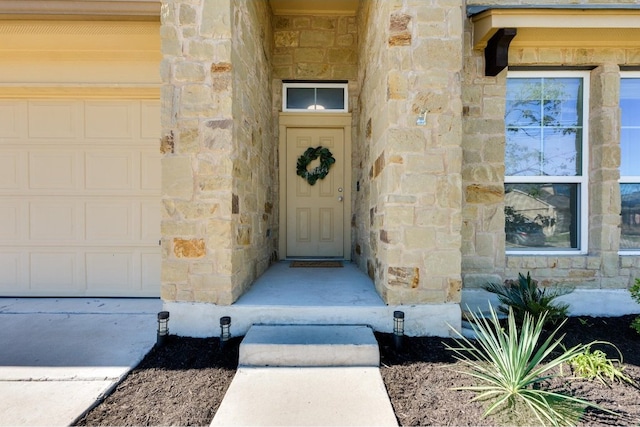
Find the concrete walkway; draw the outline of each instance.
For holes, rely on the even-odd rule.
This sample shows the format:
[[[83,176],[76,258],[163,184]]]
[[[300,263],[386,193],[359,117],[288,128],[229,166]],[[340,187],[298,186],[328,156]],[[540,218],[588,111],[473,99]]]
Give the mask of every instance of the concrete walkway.
[[[145,356],[156,342],[156,315],[163,307],[160,299],[114,299],[54,298],[0,298],[0,426],[67,426],[75,420],[105,394]]]
[[[251,328],[241,343],[238,370],[210,426],[398,426],[397,421],[386,391],[379,369],[379,348],[371,329],[365,326],[335,326],[302,325],[270,326],[258,325]]]

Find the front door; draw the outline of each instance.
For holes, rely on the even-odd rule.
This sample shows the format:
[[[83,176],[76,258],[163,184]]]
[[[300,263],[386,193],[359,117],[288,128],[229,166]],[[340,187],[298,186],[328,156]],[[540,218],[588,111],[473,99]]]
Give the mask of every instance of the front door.
[[[287,257],[344,257],[344,230],[345,170],[344,154],[345,149],[343,128],[302,128],[288,127],[286,131],[286,159],[287,181],[286,190],[287,210],[286,215]],[[306,178],[299,175],[299,162],[307,163],[306,171],[311,172],[317,167],[330,162],[330,156],[335,159],[324,178],[313,182],[313,177]],[[311,147],[319,158],[310,160],[314,155],[303,156]],[[329,155],[317,147],[329,149]]]

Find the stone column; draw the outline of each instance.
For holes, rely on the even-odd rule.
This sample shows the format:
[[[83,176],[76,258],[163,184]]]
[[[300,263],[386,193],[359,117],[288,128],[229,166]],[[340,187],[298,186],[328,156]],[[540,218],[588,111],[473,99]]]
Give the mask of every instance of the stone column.
[[[193,301],[230,304],[233,300],[231,256],[232,252],[232,140],[231,29],[231,0],[164,0],[162,6],[162,19],[161,34],[163,59],[161,66],[163,85],[161,97],[162,111],[162,220],[161,224],[162,244],[162,298],[166,301]]]
[[[608,277],[617,276],[619,271],[617,252],[619,248],[620,236],[620,208],[621,204],[619,180],[620,154],[620,118],[619,109],[620,79],[619,66],[615,64],[604,64],[593,70],[591,74],[589,127],[590,156],[589,179],[590,183],[589,206],[590,215],[589,252],[593,255],[601,255],[601,273],[605,282]]]
[[[383,45],[365,52],[366,69],[362,100],[371,95],[375,100],[364,101],[360,135],[370,135],[370,221],[372,256],[369,265],[379,291],[388,304],[434,304],[460,301],[461,281],[461,206],[462,200],[461,93],[463,1],[414,2],[398,0],[385,5],[384,14],[378,10],[369,14],[367,28],[384,31]],[[382,83],[384,92],[376,94],[370,91],[377,82]],[[366,34],[364,43],[376,41],[376,35]],[[376,100],[381,94],[386,99]]]

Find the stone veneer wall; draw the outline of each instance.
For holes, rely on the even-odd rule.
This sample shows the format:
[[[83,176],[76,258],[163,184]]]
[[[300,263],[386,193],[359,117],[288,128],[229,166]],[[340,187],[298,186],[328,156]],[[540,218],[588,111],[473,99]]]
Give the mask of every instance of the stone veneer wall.
[[[273,218],[273,183],[275,179],[272,168],[274,147],[270,121],[259,112],[271,106],[269,90],[243,90],[238,83],[256,88],[268,88],[271,80],[269,50],[263,46],[270,41],[269,9],[266,3],[223,0],[163,1],[161,34],[163,59],[161,66],[161,74],[164,83],[161,96],[163,137],[161,142],[162,160],[162,298],[166,301],[195,301],[229,305],[238,298],[250,283],[266,266],[275,246],[268,232],[276,222]],[[248,114],[237,114],[244,108]]]
[[[569,283],[582,288],[627,288],[640,274],[640,257],[618,255],[619,242],[620,198],[618,181],[620,160],[619,135],[619,82],[621,65],[640,66],[640,49],[564,47],[552,48],[519,48],[514,39],[509,54],[509,66],[550,67],[582,66],[591,68],[589,148],[590,152],[589,179],[589,232],[588,255],[563,256],[545,255],[505,255],[504,234],[504,104],[507,70],[494,77],[483,77],[484,64],[482,52],[472,50],[470,27],[468,22],[465,33],[465,59],[463,93],[464,129],[463,141],[464,157],[463,262],[462,266],[465,288],[476,288],[493,281],[516,277],[518,273],[528,271],[544,283]],[[512,1],[513,5],[558,4],[577,4],[573,1]],[[581,4],[607,4],[612,2],[600,1],[582,1]],[[483,1],[476,4],[497,4],[493,2]]]
[[[362,169],[358,178],[361,182],[361,193],[357,195],[356,224],[361,224],[358,228],[356,246],[357,261],[362,267],[366,264],[379,292],[388,304],[430,304],[460,301],[461,279],[461,168],[462,162],[461,139],[461,92],[463,1],[434,1],[423,4],[405,0],[363,2],[360,14],[360,72],[361,91],[358,142],[368,152],[361,155]],[[426,126],[418,126],[415,119],[424,110],[427,114]]]
[[[349,111],[356,115],[358,110],[356,102],[359,91],[357,80],[358,58],[358,36],[355,16],[312,16],[298,15],[292,16],[280,15],[273,18],[273,97],[273,121],[277,124],[278,112],[282,111],[282,80],[347,80],[349,84]]]

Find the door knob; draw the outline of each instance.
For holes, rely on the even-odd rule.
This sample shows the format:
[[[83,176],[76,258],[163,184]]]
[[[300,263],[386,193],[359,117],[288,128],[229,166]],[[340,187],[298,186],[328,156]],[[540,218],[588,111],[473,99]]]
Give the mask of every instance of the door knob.
[[[343,192],[343,188],[341,187],[339,187],[338,190],[338,192]]]
[[[344,198],[343,196],[339,196],[338,199],[339,202],[342,202]]]

